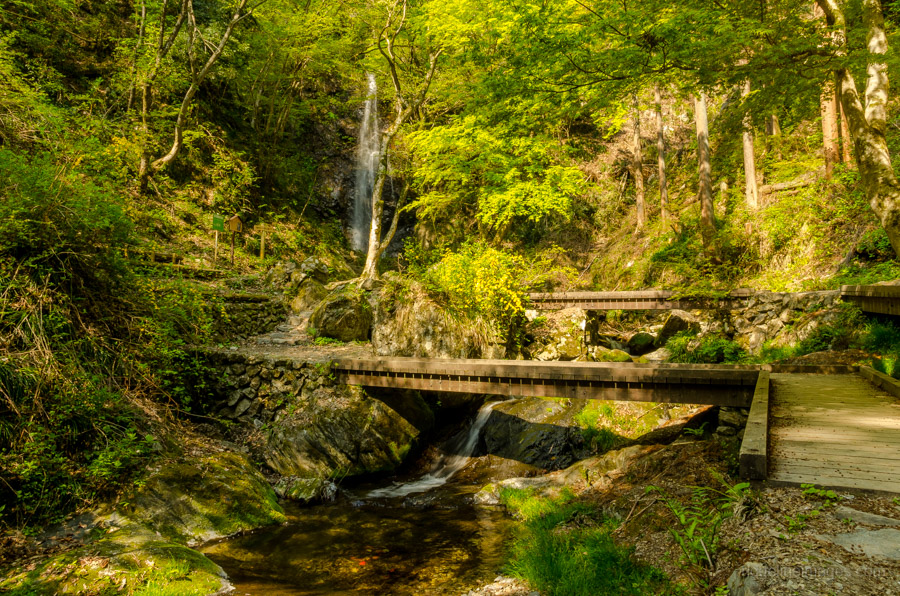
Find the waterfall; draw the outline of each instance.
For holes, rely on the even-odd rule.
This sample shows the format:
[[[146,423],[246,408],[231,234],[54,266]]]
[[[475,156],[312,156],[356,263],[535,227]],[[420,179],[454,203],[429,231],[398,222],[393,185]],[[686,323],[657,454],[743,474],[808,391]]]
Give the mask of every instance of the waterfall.
[[[375,490],[369,492],[368,496],[377,498],[406,496],[410,494],[423,492],[443,485],[457,472],[461,470],[468,462],[475,449],[481,431],[488,419],[492,411],[500,402],[492,402],[482,406],[468,432],[455,438],[449,448],[456,453],[443,455],[434,465],[432,471],[415,481]]]
[[[370,229],[372,194],[379,162],[379,154],[380,134],[377,110],[377,84],[374,74],[367,74],[368,88],[359,134],[359,143],[356,160],[355,191],[352,220],[352,248],[357,251],[367,251]]]

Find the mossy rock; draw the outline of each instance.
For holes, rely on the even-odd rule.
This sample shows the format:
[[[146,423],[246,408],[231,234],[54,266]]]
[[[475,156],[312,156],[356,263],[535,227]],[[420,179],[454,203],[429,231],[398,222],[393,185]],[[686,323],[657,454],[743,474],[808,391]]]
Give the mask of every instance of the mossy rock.
[[[16,595],[101,594],[202,596],[228,593],[232,588],[223,569],[202,554],[182,545],[160,539],[155,533],[148,530],[129,527],[112,533],[94,543],[47,558],[34,565],[10,569],[0,581],[0,592]]]
[[[196,544],[248,530],[284,522],[286,518],[274,492],[266,480],[242,455],[226,452],[185,462],[174,462],[163,465],[160,470],[150,476],[119,514],[124,520],[149,527],[165,538],[189,544]]]
[[[632,362],[632,358],[628,353],[621,350],[613,349],[608,349],[601,346],[597,346],[590,351],[590,360],[597,362]]]
[[[290,414],[276,420],[267,435],[264,456],[269,467],[283,476],[328,478],[359,475],[393,470],[405,459],[419,435],[419,431],[398,413],[380,401],[369,397],[359,387],[319,387],[312,391],[304,390],[303,403]]]
[[[294,313],[298,313],[308,311],[312,309],[327,296],[328,292],[322,283],[313,279],[308,279],[301,283],[294,296],[290,301],[290,308]]]
[[[642,332],[637,332],[627,341],[627,347],[631,354],[639,356],[653,351],[655,345],[656,337],[650,333]]]
[[[302,503],[309,503],[315,501],[333,501],[337,493],[337,487],[332,481],[321,478],[305,478],[294,476],[288,476],[280,479],[274,486],[275,491],[280,497]]]
[[[372,309],[364,294],[354,288],[350,288],[335,294],[330,295],[321,301],[310,316],[310,326],[315,329],[317,336],[333,338],[344,342],[359,341],[367,341],[370,335],[373,321],[373,314]]]

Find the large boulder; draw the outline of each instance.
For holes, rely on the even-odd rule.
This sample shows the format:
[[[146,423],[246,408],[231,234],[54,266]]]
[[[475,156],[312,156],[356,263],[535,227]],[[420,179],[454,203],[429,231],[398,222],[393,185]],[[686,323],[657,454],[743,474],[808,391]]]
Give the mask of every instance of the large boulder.
[[[224,452],[218,454],[177,462],[166,463],[148,477],[138,490],[130,497],[123,513],[114,515],[111,523],[115,526],[143,525],[165,538],[193,545],[252,529],[285,521],[285,517],[272,489],[266,480],[242,454]]]
[[[419,435],[419,431],[399,414],[380,401],[369,397],[358,387],[335,387],[321,386],[311,390],[304,386],[303,401],[298,407],[283,410],[275,420],[267,434],[263,456],[271,469],[284,476],[296,476],[302,478],[327,478],[349,476],[393,470],[403,461]]]
[[[351,286],[343,290],[329,296],[320,302],[313,312],[310,318],[311,332],[314,328],[316,336],[327,337],[347,342],[354,341],[365,341],[369,339],[373,321],[373,314],[372,309],[364,293]]]
[[[429,358],[504,358],[506,349],[489,330],[453,315],[430,299],[422,287],[415,283],[407,285],[405,281],[386,275],[385,283],[376,302],[371,344],[378,356],[399,356]]]
[[[308,279],[301,283],[293,295],[289,300],[290,309],[295,313],[299,313],[311,310],[319,303],[327,297],[328,291],[322,283],[314,279]]]
[[[642,332],[638,332],[631,336],[627,343],[628,350],[631,354],[639,356],[652,352],[655,348],[656,337],[650,333]]]
[[[663,347],[670,338],[682,331],[688,331],[696,333],[700,331],[700,322],[698,318],[691,314],[683,310],[673,309],[669,314],[662,328],[658,333],[655,344],[656,347]]]
[[[491,455],[525,464],[524,472],[529,469],[554,470],[568,466],[587,454],[587,449],[582,438],[581,429],[573,419],[584,407],[586,400],[571,400],[567,403],[536,398],[523,398],[505,401],[495,406],[483,429],[481,447],[475,455]]]

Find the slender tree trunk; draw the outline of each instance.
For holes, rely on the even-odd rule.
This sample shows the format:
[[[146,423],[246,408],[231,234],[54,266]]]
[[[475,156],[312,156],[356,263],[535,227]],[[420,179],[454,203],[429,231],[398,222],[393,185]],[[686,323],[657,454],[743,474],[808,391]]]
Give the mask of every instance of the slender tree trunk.
[[[168,152],[163,156],[153,161],[150,167],[154,171],[160,170],[175,159],[183,145],[183,135],[192,100],[200,85],[218,60],[231,36],[236,25],[250,14],[243,12],[249,0],[239,0],[231,19],[218,43],[202,68],[198,72],[193,63],[193,55],[194,35],[198,31],[193,11],[193,0],[188,0],[188,15],[190,20],[191,34],[189,45],[189,52],[191,65],[191,84],[184,96],[175,124],[173,144]],[[262,3],[256,4],[256,8]]]
[[[658,161],[659,183],[660,196],[661,218],[665,223],[669,218],[665,152],[666,152],[663,118],[661,103],[661,94],[658,82],[654,88],[656,117],[657,123],[657,141]]]
[[[421,90],[412,98],[405,95],[398,72],[398,60],[394,52],[394,44],[405,23],[407,5],[405,0],[399,0],[389,13],[387,21],[378,38],[378,48],[386,62],[394,90],[395,118],[390,127],[382,133],[380,167],[375,181],[372,198],[372,216],[366,261],[361,277],[364,281],[378,278],[377,264],[382,254],[387,248],[396,227],[392,225],[392,231],[386,240],[381,239],[381,221],[384,209],[383,191],[388,172],[389,154],[393,139],[403,125],[413,114],[417,113],[427,97],[442,50],[438,50],[430,53],[428,70],[425,76]],[[399,9],[399,15],[394,9]],[[400,215],[395,214],[395,219]]]
[[[900,184],[893,169],[891,158],[885,135],[887,124],[887,104],[889,92],[889,85],[884,55],[887,51],[887,42],[880,0],[863,0],[862,21],[868,31],[867,42],[869,57],[865,95],[861,96],[852,73],[845,69],[837,69],[836,76],[841,92],[842,107],[848,119],[850,135],[854,143],[856,160],[861,180],[871,207],[879,218],[896,253],[900,256]],[[833,26],[839,36],[838,41],[846,54],[846,22],[842,6],[835,0],[816,0],[824,11],[829,25]]]
[[[852,143],[849,131],[849,127],[847,117],[845,111],[842,106],[841,91],[839,80],[836,83],[836,107],[840,122],[839,131],[841,149],[841,160],[844,164],[849,166],[852,161]]]
[[[642,153],[642,149],[640,133],[640,109],[637,94],[633,95],[633,142],[632,165],[632,171],[635,183],[636,200],[637,220],[636,228],[639,230],[644,227],[646,218],[645,207],[644,177],[643,172]]]
[[[705,92],[700,92],[695,98],[695,117],[698,148],[699,190],[698,194],[701,207],[701,215],[700,226],[702,239],[705,247],[710,249],[715,232],[715,219],[713,203],[711,176],[711,163],[709,141],[708,119]]]
[[[744,129],[742,134],[743,146],[743,158],[745,174],[745,196],[748,207],[756,210],[759,206],[759,198],[755,160],[754,140],[751,125],[750,117],[748,112],[744,119],[743,124]],[[743,87],[742,94],[745,97],[749,95],[751,89],[749,79]]]
[[[775,157],[780,160],[781,158],[781,141],[780,143],[781,131],[777,115],[771,114],[766,120],[766,154],[774,153]]]
[[[823,138],[823,145],[826,179],[831,179],[834,165],[839,160],[837,141],[838,132],[837,125],[837,116],[835,106],[834,86],[829,80],[824,86],[821,96],[821,106]]]

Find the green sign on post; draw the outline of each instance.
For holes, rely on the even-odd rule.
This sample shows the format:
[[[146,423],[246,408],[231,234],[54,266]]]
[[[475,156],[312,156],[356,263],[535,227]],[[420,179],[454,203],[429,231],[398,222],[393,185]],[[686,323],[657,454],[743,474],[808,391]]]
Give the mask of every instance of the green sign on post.
[[[215,214],[213,216],[212,230],[220,232],[225,232],[225,220],[224,216]]]

